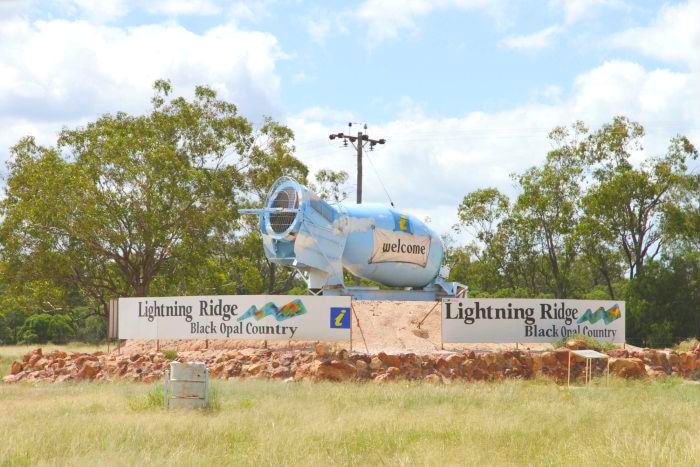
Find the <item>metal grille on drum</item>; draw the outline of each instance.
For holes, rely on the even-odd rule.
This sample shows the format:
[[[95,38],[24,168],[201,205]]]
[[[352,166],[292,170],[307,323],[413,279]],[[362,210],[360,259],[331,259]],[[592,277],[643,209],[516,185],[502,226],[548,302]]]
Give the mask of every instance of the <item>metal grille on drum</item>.
[[[294,209],[298,208],[297,192],[292,188],[286,188],[277,192],[272,202],[271,207],[277,207],[287,209]],[[292,224],[297,214],[293,212],[284,212],[282,213],[274,213],[270,214],[270,226],[275,233],[284,233]]]

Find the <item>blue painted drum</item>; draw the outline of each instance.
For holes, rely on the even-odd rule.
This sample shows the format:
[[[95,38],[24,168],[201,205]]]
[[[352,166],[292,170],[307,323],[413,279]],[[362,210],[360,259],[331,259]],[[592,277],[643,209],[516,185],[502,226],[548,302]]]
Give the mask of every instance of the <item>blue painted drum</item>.
[[[259,225],[265,253],[270,261],[294,267],[305,273],[310,288],[343,287],[343,267],[356,276],[394,287],[425,287],[436,283],[444,257],[444,246],[440,237],[431,229],[416,217],[389,207],[372,204],[331,206],[308,188],[289,178],[283,176],[273,184],[264,208],[240,210],[245,214],[257,214],[260,219]]]
[[[358,205],[341,206],[339,210],[348,217],[348,231],[346,243],[342,258],[344,266],[354,275],[375,281],[387,286],[402,287],[423,287],[431,283],[437,276],[444,257],[444,246],[440,237],[431,229],[416,217],[381,205],[362,204]],[[370,262],[376,248],[389,246],[399,250],[404,237],[410,248],[412,239],[426,239],[429,245],[423,250],[427,258],[423,266],[414,261],[416,256],[424,256],[420,252],[406,251],[397,251],[385,262]],[[391,232],[386,243],[378,245],[378,231]],[[399,222],[394,221],[399,216]]]

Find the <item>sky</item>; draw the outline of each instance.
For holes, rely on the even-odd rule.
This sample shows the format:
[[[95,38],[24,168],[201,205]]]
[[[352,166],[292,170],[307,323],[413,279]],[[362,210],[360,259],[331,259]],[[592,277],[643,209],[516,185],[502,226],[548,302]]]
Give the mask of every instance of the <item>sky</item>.
[[[190,96],[196,84],[209,84],[254,123],[268,115],[295,130],[297,155],[314,172],[325,167],[349,172],[348,191],[355,192],[355,153],[328,139],[328,134],[367,124],[369,136],[388,140],[365,158],[364,202],[388,203],[388,194],[397,207],[428,221],[440,234],[450,233],[460,200],[471,190],[494,186],[514,197],[517,193],[510,176],[542,161],[550,148],[546,135],[553,127],[581,120],[594,129],[621,114],[639,122],[648,130],[638,160],[663,152],[671,137],[683,133],[700,146],[700,0],[657,2],[622,0],[545,0],[536,2],[500,0],[420,0],[308,1],[124,0],[0,0],[0,163],[8,160],[10,147],[24,135],[34,135],[42,144],[53,145],[61,128],[80,126],[107,112],[147,113],[155,79],[171,79],[176,94]]]

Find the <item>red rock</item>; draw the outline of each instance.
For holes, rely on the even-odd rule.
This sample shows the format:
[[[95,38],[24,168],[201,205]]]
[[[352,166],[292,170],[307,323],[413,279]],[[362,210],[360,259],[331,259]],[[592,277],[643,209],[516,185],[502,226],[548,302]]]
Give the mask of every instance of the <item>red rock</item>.
[[[617,376],[625,378],[637,378],[647,375],[645,365],[641,359],[635,358],[619,359],[612,359],[610,363],[610,372]]]
[[[3,378],[3,382],[8,383],[13,383],[21,381],[28,373],[25,371],[20,371],[19,373],[15,374],[8,375]]]
[[[285,379],[289,377],[290,376],[290,372],[288,368],[284,367],[277,367],[272,371],[271,376],[272,378],[277,379]]]
[[[16,361],[14,361],[11,365],[10,373],[11,375],[15,375],[22,371],[23,367],[23,363]]]
[[[32,367],[36,370],[43,370],[49,363],[48,359],[41,357]]]
[[[334,356],[334,350],[332,346],[328,344],[324,343],[317,343],[314,348],[315,352],[318,357],[330,357]]]
[[[296,369],[294,373],[294,380],[296,381],[307,378],[307,377],[311,377],[313,373],[312,369],[313,365],[309,363],[304,363],[299,365]]]
[[[159,375],[157,375],[152,373],[150,374],[144,375],[142,382],[147,383],[152,383],[159,380],[160,379]]]
[[[445,372],[449,370],[450,366],[446,359],[444,357],[440,357],[435,361],[434,366],[437,370]]]
[[[419,365],[419,358],[416,354],[412,353],[408,353],[406,354],[402,354],[401,357],[401,367],[404,367],[415,366]]]
[[[568,366],[569,357],[570,353],[569,349],[563,348],[559,348],[554,351],[554,354],[556,358],[559,365]]]
[[[346,362],[334,360],[332,361],[318,362],[314,370],[313,371],[317,379],[327,379],[337,381],[346,381],[355,378],[357,373],[356,367]]]
[[[692,352],[684,352],[679,355],[680,364],[681,368],[687,371],[693,371],[696,367],[696,363],[695,354]]]
[[[676,368],[680,366],[681,360],[680,355],[675,352],[671,352],[667,354],[666,355],[668,359],[668,364],[672,367],[676,367]]]
[[[565,344],[565,348],[572,350],[585,350],[590,348],[590,347],[584,340],[580,339],[569,339]]]
[[[552,368],[557,366],[559,361],[557,358],[556,354],[553,352],[545,352],[541,354],[540,353],[542,360],[542,367],[545,368]]]
[[[377,357],[373,357],[370,362],[369,367],[373,370],[377,370],[383,368],[384,365],[382,361]]]
[[[258,363],[254,363],[242,367],[241,372],[243,376],[254,376],[259,374],[267,369],[267,363],[263,362]]]
[[[221,375],[224,369],[225,365],[224,363],[220,363],[211,368],[210,372],[210,376],[214,378],[215,378]]]
[[[84,379],[93,379],[97,374],[100,368],[95,363],[91,362],[86,362],[78,372],[78,377]]]
[[[377,357],[383,364],[389,367],[393,366],[396,367],[400,367],[401,363],[401,355],[389,355],[381,351],[377,356]]]
[[[628,358],[629,356],[629,352],[625,349],[614,349],[607,351],[607,353],[610,357],[619,358]]]
[[[33,353],[30,357],[27,363],[29,364],[27,365],[31,367],[35,366],[38,361],[42,359],[42,356],[40,352],[37,354],[38,353]]]
[[[373,382],[380,384],[385,382],[389,380],[390,378],[388,374],[386,373],[376,375],[373,379]]]
[[[446,360],[449,365],[454,368],[455,367],[460,366],[464,361],[465,360],[464,355],[458,354],[453,354],[455,355],[450,355]]]

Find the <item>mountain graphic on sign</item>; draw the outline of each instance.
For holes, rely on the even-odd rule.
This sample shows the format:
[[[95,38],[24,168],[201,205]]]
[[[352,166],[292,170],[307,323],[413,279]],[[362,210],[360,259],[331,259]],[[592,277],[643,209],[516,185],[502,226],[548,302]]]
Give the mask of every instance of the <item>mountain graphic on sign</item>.
[[[251,306],[247,311],[237,318],[237,321],[241,321],[253,317],[257,320],[260,320],[267,316],[273,316],[278,321],[283,321],[306,313],[307,311],[303,303],[300,299],[296,299],[284,305],[280,308],[272,302],[269,302],[262,307]]]
[[[619,305],[615,303],[611,308],[607,310],[603,307],[598,308],[594,313],[591,309],[586,310],[586,311],[577,321],[578,324],[587,321],[594,324],[602,319],[606,325],[610,324],[612,322],[621,317],[621,311]]]

